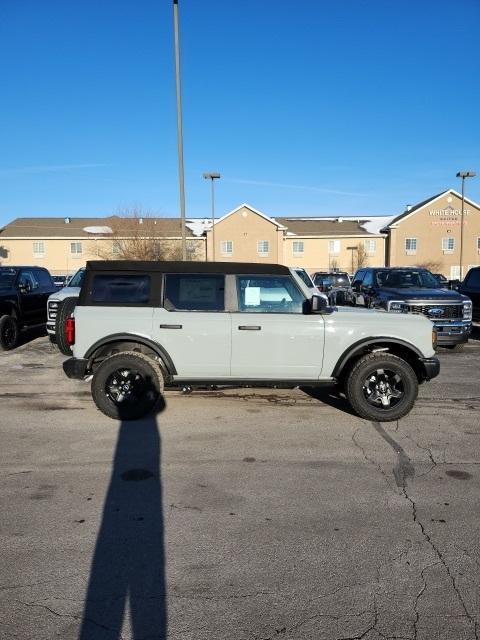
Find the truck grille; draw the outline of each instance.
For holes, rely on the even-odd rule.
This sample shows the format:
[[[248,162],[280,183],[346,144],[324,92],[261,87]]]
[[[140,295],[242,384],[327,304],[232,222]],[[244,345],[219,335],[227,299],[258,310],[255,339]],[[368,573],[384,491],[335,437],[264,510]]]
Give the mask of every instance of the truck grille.
[[[55,301],[50,301],[48,302],[48,306],[47,313],[49,322],[50,321],[55,322],[56,320],[59,304],[59,302]]]
[[[411,313],[423,314],[432,320],[450,320],[461,319],[463,316],[463,304],[455,305],[450,305],[438,304],[432,303],[434,304],[408,304],[408,312]],[[443,313],[432,313],[432,309],[441,309]]]

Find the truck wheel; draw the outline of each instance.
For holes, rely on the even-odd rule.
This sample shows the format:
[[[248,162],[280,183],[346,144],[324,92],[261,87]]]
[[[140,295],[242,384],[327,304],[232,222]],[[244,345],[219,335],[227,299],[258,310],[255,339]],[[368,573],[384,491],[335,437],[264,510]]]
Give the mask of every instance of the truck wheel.
[[[115,354],[108,357],[103,361],[94,373],[91,385],[92,396],[96,405],[102,413],[114,419],[127,420],[139,419],[159,408],[164,385],[164,378],[160,366],[152,359],[140,353],[128,351]]]
[[[19,337],[19,328],[16,319],[9,315],[4,315],[0,317],[0,350],[11,350],[17,346]]]
[[[355,412],[361,417],[373,421],[388,421],[397,420],[409,413],[415,402],[418,392],[418,381],[415,373],[412,368],[407,362],[396,356],[385,352],[378,352],[365,355],[358,360],[350,372],[346,381],[345,389],[347,398]]]
[[[69,297],[64,300],[58,309],[55,326],[55,336],[58,349],[65,355],[72,355],[72,348],[68,343],[66,338],[65,327],[66,321],[75,308],[78,298],[74,297]]]

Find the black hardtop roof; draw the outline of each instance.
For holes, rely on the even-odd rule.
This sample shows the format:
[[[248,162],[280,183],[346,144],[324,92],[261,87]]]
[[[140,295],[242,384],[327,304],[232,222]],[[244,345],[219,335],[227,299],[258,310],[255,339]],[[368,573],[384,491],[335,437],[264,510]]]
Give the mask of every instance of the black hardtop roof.
[[[128,271],[148,271],[164,273],[209,274],[231,274],[264,275],[289,275],[290,271],[287,266],[276,264],[254,263],[222,262],[169,261],[146,261],[124,260],[113,260],[109,261],[88,261],[86,267],[88,271],[108,272],[117,271],[123,272]]]

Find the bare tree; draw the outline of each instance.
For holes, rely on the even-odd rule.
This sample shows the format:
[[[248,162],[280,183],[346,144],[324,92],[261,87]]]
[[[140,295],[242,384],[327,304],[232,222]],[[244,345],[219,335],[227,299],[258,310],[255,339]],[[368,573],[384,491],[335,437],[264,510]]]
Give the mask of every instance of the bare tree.
[[[368,262],[368,258],[367,253],[365,247],[363,243],[359,243],[356,248],[356,268],[357,270],[367,266]]]
[[[105,235],[92,250],[100,259],[107,260],[117,259],[122,260],[182,260],[182,249],[180,240],[166,238],[160,221],[149,212],[145,212],[139,207],[130,208],[122,211],[108,219],[108,225],[112,230],[112,234]],[[195,260],[201,258],[197,254],[197,247],[198,241],[187,241],[187,252],[190,259]]]
[[[417,264],[416,266],[420,268],[426,269],[434,273],[441,273],[443,268],[443,264],[442,261],[437,261],[433,259],[431,260],[424,261],[422,262]]]

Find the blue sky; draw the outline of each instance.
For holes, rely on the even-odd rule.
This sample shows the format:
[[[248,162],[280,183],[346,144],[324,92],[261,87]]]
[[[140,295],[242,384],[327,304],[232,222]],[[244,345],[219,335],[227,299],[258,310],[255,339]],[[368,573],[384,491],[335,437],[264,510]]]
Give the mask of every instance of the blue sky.
[[[477,0],[341,0],[180,0],[184,120],[184,144],[187,217],[210,214],[210,189],[201,172],[220,171],[223,178],[216,183],[217,211],[221,215],[245,201],[270,215],[390,214],[449,187],[461,189],[455,173],[461,169],[480,171],[480,100],[478,32],[480,4]],[[135,204],[160,215],[175,216],[179,214],[176,133],[172,0],[21,0],[0,2],[0,46],[2,97],[0,104],[0,225],[20,216],[104,216]],[[467,195],[480,202],[480,176],[467,182]]]

